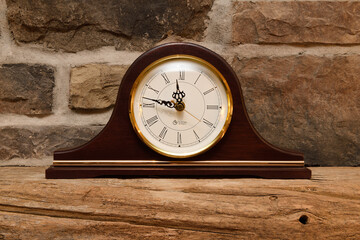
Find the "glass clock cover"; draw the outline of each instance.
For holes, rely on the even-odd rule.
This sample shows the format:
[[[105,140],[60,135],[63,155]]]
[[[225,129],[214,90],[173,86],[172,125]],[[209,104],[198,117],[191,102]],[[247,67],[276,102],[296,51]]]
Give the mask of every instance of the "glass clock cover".
[[[172,55],[160,59],[150,65],[139,75],[134,84],[131,92],[130,111],[130,120],[135,130],[142,141],[155,151],[168,157],[183,158],[197,155],[211,148],[223,137],[230,123],[232,114],[232,96],[226,81],[217,69],[202,59],[187,55]]]

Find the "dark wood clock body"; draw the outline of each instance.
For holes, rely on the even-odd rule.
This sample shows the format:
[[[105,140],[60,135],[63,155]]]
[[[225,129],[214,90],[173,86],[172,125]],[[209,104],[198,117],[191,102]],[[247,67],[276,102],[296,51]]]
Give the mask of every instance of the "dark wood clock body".
[[[302,154],[284,150],[275,147],[265,141],[254,129],[248,117],[244,103],[239,80],[232,69],[223,58],[211,51],[198,45],[187,43],[170,43],[153,48],[139,57],[128,69],[121,82],[115,106],[110,120],[101,132],[89,142],[73,149],[59,150],[54,153],[54,160],[160,160],[169,161],[176,160],[159,154],[147,147],[138,137],[134,131],[129,118],[129,104],[131,88],[138,75],[150,64],[158,59],[169,55],[180,54],[190,55],[204,59],[215,67],[225,78],[231,90],[233,98],[233,114],[231,123],[225,135],[218,144],[203,154],[186,159],[191,161],[214,160],[291,161],[298,161],[304,159]],[[46,178],[68,178],[101,177],[111,176],[116,177],[167,176],[178,177],[212,177],[217,176],[236,177],[245,176],[271,178],[310,178],[311,171],[304,167],[258,167],[254,166],[242,167],[217,167],[213,166],[191,167],[168,166],[154,167],[144,165],[135,167],[123,166],[82,166],[74,167],[53,165],[46,172]]]

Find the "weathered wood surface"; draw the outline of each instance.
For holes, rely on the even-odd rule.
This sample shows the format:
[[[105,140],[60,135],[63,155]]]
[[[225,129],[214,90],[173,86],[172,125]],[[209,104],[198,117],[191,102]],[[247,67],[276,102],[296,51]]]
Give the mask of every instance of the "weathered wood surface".
[[[313,174],[312,180],[274,180],[252,179],[94,179],[68,180],[44,180],[44,168],[1,167],[0,172],[0,239],[274,239],[360,239],[360,168],[312,168]]]

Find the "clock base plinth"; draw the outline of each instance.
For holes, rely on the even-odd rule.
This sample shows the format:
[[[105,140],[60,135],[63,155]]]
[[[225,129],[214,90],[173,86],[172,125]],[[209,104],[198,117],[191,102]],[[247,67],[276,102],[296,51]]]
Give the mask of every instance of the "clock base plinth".
[[[192,167],[142,167],[102,167],[92,166],[88,167],[60,166],[51,165],[46,171],[46,179],[66,179],[89,178],[134,178],[157,177],[180,178],[217,178],[221,177],[226,178],[253,178],[276,179],[311,179],[311,170],[305,167],[214,167],[210,166]]]

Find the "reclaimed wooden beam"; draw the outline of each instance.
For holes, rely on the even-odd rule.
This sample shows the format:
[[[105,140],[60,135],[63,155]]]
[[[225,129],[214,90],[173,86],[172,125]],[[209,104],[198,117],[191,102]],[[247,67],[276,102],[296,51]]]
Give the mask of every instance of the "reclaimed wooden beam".
[[[274,239],[357,239],[360,235],[360,168],[311,168],[313,175],[312,180],[223,179],[156,179],[152,178],[136,179],[80,179],[76,180],[62,179],[45,179],[43,167],[0,167],[0,239],[135,239],[139,238],[154,239]]]

